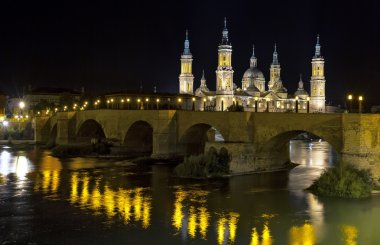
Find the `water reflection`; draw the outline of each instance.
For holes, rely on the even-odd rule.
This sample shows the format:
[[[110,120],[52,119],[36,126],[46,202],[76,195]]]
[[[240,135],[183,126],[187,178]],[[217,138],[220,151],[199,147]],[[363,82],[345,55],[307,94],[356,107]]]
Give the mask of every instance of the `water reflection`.
[[[112,189],[107,183],[101,188],[99,184],[99,179],[91,177],[87,173],[73,172],[69,174],[70,176],[69,184],[70,194],[68,199],[71,204],[85,210],[92,210],[94,215],[105,214],[108,219],[112,219],[116,216],[122,218],[125,224],[129,224],[132,220],[136,222],[141,222],[141,226],[145,229],[150,226],[151,206],[151,199],[144,188],[139,187],[130,189],[120,188],[117,190]],[[58,171],[52,171],[46,170],[37,174],[34,189],[36,191],[40,191],[45,194],[53,194],[58,195],[60,183],[64,176],[60,176]]]
[[[290,244],[295,245],[311,245],[315,244],[316,240],[315,228],[314,228],[312,224],[308,223],[303,224],[305,225],[299,226],[295,226],[291,227],[290,232]]]
[[[183,238],[186,239],[186,232],[182,229],[187,229],[187,233],[191,238],[195,238],[198,230],[202,239],[206,239],[207,232],[209,224],[210,215],[206,206],[205,205],[209,192],[200,190],[186,190],[182,188],[178,188],[178,190],[174,193],[175,195],[174,206],[172,218],[172,225],[177,232],[182,231],[181,233]],[[183,206],[185,202],[187,205]]]
[[[345,245],[355,245],[357,244],[356,239],[357,241],[358,232],[357,228],[355,226],[349,225],[342,225],[341,230],[343,234],[343,240]]]
[[[24,152],[14,153],[8,149],[1,152],[0,159],[0,194],[9,199],[17,192],[12,189],[22,184],[25,190],[23,194],[35,195],[36,206],[27,210],[35,210],[42,204],[44,213],[50,220],[62,222],[62,217],[51,216],[56,214],[55,208],[59,208],[59,215],[80,217],[77,230],[84,233],[80,241],[68,240],[67,244],[75,243],[88,243],[88,237],[96,237],[100,243],[125,241],[137,237],[129,243],[167,243],[172,244],[187,243],[234,244],[269,245],[276,244],[310,245],[315,244],[361,244],[361,239],[380,239],[376,231],[369,228],[376,225],[376,218],[380,213],[380,202],[375,197],[361,203],[321,199],[303,190],[332,161],[328,160],[333,156],[328,145],[318,141],[318,147],[310,150],[308,141],[303,144],[296,142],[291,150],[293,160],[298,158],[302,164],[284,177],[278,173],[263,175],[242,176],[226,179],[199,181],[180,180],[171,177],[171,167],[157,166],[152,170],[150,166],[140,167],[128,167],[114,166],[112,161],[85,159],[60,160],[45,154],[41,154],[34,158]],[[45,243],[39,231],[40,223],[29,224],[37,229],[29,234],[36,243]],[[73,227],[77,224],[69,224],[67,228],[63,228],[68,237],[78,237]],[[51,228],[49,223],[49,233],[59,234],[58,228]],[[40,212],[36,212],[36,217],[30,215],[38,221]],[[273,185],[274,181],[282,178],[279,184]],[[105,233],[111,235],[101,240]],[[323,158],[324,166],[317,158]],[[312,157],[312,161],[302,159]],[[13,191],[4,195],[8,189]]]

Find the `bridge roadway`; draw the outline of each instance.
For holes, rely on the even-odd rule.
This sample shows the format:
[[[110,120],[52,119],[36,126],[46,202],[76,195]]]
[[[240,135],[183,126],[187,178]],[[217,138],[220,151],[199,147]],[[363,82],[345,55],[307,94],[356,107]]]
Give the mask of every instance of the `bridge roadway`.
[[[75,142],[89,142],[93,139],[107,138],[119,143],[127,152],[133,152],[148,153],[157,158],[169,158],[174,156],[199,153],[212,146],[219,148],[226,147],[232,155],[231,170],[234,174],[264,169],[268,170],[277,168],[289,160],[289,140],[303,132],[311,133],[326,140],[341,157],[342,162],[355,165],[362,168],[370,168],[377,181],[380,177],[380,114],[332,114],[276,113],[232,112],[209,112],[162,110],[119,110],[101,109],[72,112],[59,112],[51,117],[35,117],[35,140],[40,143],[55,142],[59,144],[67,144]]]

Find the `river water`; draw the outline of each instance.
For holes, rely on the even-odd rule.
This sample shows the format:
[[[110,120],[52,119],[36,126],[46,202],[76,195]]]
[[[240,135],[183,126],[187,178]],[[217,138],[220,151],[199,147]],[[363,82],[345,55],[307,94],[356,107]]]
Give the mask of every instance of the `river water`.
[[[378,226],[380,217],[380,195],[364,200],[350,200],[331,198],[320,198],[304,191],[325,168],[334,164],[336,157],[327,142],[309,141],[291,141],[290,148],[291,161],[302,164],[288,173],[273,173],[238,176],[227,179],[217,179],[201,181],[179,179],[172,176],[172,167],[167,165],[137,166],[120,161],[99,159],[78,158],[63,160],[51,157],[47,151],[4,148],[0,149],[0,244],[189,244],[298,244],[380,244],[380,234]]]

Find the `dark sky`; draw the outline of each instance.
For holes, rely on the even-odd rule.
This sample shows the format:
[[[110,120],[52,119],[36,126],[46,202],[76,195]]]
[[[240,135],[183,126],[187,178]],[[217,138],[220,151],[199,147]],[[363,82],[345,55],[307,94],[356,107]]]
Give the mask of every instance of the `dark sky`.
[[[277,43],[284,84],[290,92],[295,92],[300,73],[304,74],[305,87],[309,88],[310,71],[310,62],[313,52],[317,33],[321,35],[322,54],[326,60],[327,99],[338,103],[343,100],[347,92],[364,95],[366,100],[380,105],[380,73],[379,2],[374,0],[352,1],[313,0],[277,1],[175,1],[176,3],[161,1],[148,2],[144,1],[122,1],[118,2],[106,1],[35,1],[1,0],[0,5],[0,89],[14,95],[21,92],[24,86],[50,86],[76,88],[83,86],[89,91],[98,92],[108,92],[122,90],[137,90],[142,83],[145,91],[152,91],[155,84],[159,91],[177,92],[178,88],[179,60],[183,47],[185,28],[189,29],[191,51],[194,57],[195,86],[199,87],[201,72],[204,67],[209,88],[215,89],[215,71],[217,63],[217,47],[220,42],[224,16],[228,18],[228,27],[233,48],[234,81],[240,86],[243,73],[248,67],[253,42],[255,44],[259,67],[268,81],[274,43]]]

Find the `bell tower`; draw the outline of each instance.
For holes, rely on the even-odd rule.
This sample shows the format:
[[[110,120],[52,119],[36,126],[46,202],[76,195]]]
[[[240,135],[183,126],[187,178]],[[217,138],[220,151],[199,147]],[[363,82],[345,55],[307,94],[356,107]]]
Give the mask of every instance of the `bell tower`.
[[[224,110],[233,103],[233,86],[234,88],[233,79],[233,74],[234,72],[232,66],[232,47],[229,41],[227,25],[227,21],[225,17],[224,22],[224,28],[222,34],[222,39],[221,43],[218,48],[218,66],[216,72],[216,110],[220,110],[224,107]]]
[[[311,61],[312,67],[312,74],[310,84],[310,112],[319,113],[325,113],[325,84],[326,82],[324,74],[324,59],[321,55],[321,46],[319,40],[319,34],[317,37],[317,42],[315,48],[315,54]]]
[[[181,73],[179,77],[179,94],[193,94],[193,91],[194,77],[192,73],[192,62],[193,60],[192,55],[190,51],[190,45],[188,37],[188,32],[186,29],[186,38],[184,44],[184,50],[181,56]]]

